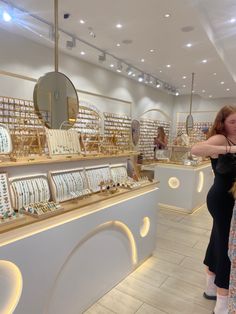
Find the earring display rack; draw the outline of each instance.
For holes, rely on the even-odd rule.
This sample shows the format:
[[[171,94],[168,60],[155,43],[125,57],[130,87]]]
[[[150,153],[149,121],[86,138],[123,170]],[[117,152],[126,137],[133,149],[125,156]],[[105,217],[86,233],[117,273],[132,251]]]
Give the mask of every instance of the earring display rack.
[[[104,112],[104,133],[105,137],[113,138],[113,141],[111,140],[115,146],[119,147],[119,150],[124,151],[129,151],[131,147],[131,117],[130,117],[126,115],[120,115],[112,113]]]
[[[17,210],[21,210],[27,207],[31,204],[45,203],[49,202],[50,196],[50,192],[48,182],[46,175],[37,175],[26,177],[10,178],[10,185],[12,193],[13,199],[13,208]]]
[[[46,129],[46,133],[49,151],[49,155],[51,156],[56,155],[64,155],[79,154],[81,153],[80,144],[80,137],[79,135],[76,131],[70,130]]]
[[[91,108],[83,106],[79,106],[79,110],[75,124],[73,125],[73,129],[77,129],[75,130],[82,134],[87,134],[96,135],[101,133],[101,126],[102,122],[100,117],[98,113],[94,110]]]
[[[11,135],[12,141],[13,150],[11,156],[14,158],[27,157],[30,155],[40,155],[45,154],[47,150],[45,140],[45,135],[44,128],[42,122],[39,118],[35,112],[33,102],[31,101],[8,97],[0,96],[0,123],[4,124],[8,128]]]
[[[74,169],[63,171],[50,172],[49,175],[52,194],[54,201],[58,202],[62,202],[67,201],[72,199],[86,196],[91,194],[91,190],[88,188],[88,184],[85,172],[83,168]]]
[[[163,127],[167,138],[169,138],[170,130],[170,123],[165,121],[154,120],[148,119],[141,119],[140,122],[140,133],[139,150],[143,155],[143,159],[146,160],[150,160],[154,158],[154,139],[156,136],[158,127],[161,126]]]
[[[202,132],[203,128],[207,127],[209,129],[212,127],[213,123],[208,121],[197,121],[199,122],[194,122],[194,125],[193,130],[190,135],[190,145],[200,141],[204,141],[206,138],[205,134]],[[184,133],[186,133],[186,123],[184,122],[178,122],[177,125],[177,133],[181,131]]]
[[[102,166],[92,167],[87,167],[85,168],[86,176],[88,181],[88,185],[91,191],[94,192],[98,192],[100,189],[100,184],[103,180],[103,182],[112,180],[111,174],[110,170],[109,165],[100,165]]]

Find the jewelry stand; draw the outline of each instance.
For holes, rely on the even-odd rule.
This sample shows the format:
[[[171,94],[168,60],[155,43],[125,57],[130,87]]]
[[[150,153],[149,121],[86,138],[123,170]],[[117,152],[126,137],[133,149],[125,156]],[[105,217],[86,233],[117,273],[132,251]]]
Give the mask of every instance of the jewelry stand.
[[[50,199],[50,191],[48,183],[47,176],[43,174],[31,175],[33,176],[24,177],[10,178],[10,188],[12,196],[13,202],[13,207],[20,212],[39,218],[40,217],[46,217],[52,215],[61,208],[58,204],[49,201]]]

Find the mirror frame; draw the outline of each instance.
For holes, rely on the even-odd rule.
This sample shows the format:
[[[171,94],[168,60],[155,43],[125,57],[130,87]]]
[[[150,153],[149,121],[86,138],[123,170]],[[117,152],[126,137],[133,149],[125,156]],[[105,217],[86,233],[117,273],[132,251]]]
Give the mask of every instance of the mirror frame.
[[[36,113],[39,118],[43,123],[43,125],[50,129],[52,128],[45,120],[41,114],[40,115],[40,110],[38,98],[39,85],[41,81],[45,79],[47,75],[51,74],[56,73],[62,76],[66,79],[68,80],[75,92],[76,97],[77,109],[78,110],[77,112],[76,119],[79,112],[79,101],[78,94],[74,85],[68,76],[61,72],[57,71],[52,71],[44,74],[44,75],[40,77],[35,85],[33,93],[33,100]],[[64,121],[60,122],[63,123]],[[53,114],[52,111],[51,114]],[[73,127],[73,126],[74,125],[70,126]]]

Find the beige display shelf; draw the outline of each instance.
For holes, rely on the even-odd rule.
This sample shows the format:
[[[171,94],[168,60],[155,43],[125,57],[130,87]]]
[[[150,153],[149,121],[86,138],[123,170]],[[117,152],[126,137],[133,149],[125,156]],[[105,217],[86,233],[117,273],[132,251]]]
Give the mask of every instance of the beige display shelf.
[[[89,155],[83,156],[79,155],[73,156],[75,155],[48,157],[30,157],[27,159],[15,161],[4,161],[0,162],[0,168],[11,167],[24,166],[29,165],[50,164],[68,162],[72,161],[91,160],[97,160],[110,158],[125,157],[135,156],[138,155],[138,151],[126,151],[128,152],[113,154],[115,155],[105,155],[101,154],[97,155]]]
[[[63,203],[63,208],[60,210],[54,212],[54,215],[35,218],[31,216],[24,215],[24,219],[20,220],[1,226],[0,231],[1,236],[0,241],[0,246],[16,241],[17,239],[21,239],[31,235],[65,223],[74,219],[77,219],[86,215],[88,215],[105,208],[125,200],[131,199],[157,188],[157,182],[147,184],[133,190],[122,188],[119,189],[117,193],[108,195],[103,193],[97,193],[85,198],[79,198],[68,201]]]

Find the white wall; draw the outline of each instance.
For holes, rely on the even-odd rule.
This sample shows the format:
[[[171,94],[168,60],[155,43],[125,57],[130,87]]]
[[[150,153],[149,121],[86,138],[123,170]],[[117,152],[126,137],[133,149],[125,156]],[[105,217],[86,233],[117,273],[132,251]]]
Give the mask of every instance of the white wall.
[[[215,117],[217,112],[225,105],[236,105],[236,98],[228,98],[210,99],[206,99],[202,98],[198,95],[193,95],[192,110],[192,114],[195,122],[202,121],[213,121]],[[190,109],[190,95],[179,96],[174,98],[174,103],[172,115],[173,125],[174,126],[172,131],[175,135],[175,128],[177,121],[181,122],[185,121]]]
[[[60,52],[59,59],[59,71],[64,72],[72,81],[77,89],[124,100],[132,103],[132,107],[127,103],[89,95],[79,92],[79,98],[92,103],[96,105],[100,111],[117,112],[115,113],[132,114],[133,117],[138,117],[148,110],[153,109],[162,110],[164,114],[158,111],[154,111],[148,115],[154,114],[156,119],[167,120],[172,117],[172,114],[174,97],[163,92],[139,83],[126,77],[107,70],[96,65],[90,64],[80,59],[74,58]],[[37,79],[47,72],[54,70],[54,56],[53,47],[46,47],[34,42],[1,29],[0,32],[0,40],[1,44],[0,53],[0,71],[7,71]],[[0,95],[28,99],[32,99],[33,91],[35,83],[26,80],[4,76],[0,75]]]

